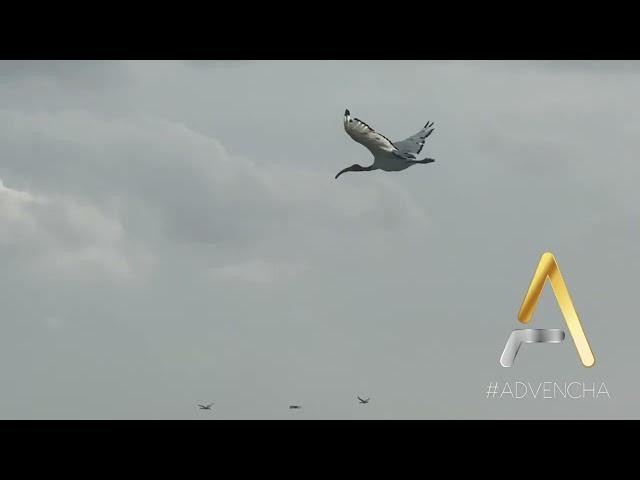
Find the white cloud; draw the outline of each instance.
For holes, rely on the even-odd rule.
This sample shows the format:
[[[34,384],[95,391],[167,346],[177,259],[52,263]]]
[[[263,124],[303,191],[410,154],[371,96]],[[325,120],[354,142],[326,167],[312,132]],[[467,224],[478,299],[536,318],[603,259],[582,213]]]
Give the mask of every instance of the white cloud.
[[[255,259],[219,266],[214,268],[208,273],[210,277],[214,282],[228,284],[229,282],[236,283],[263,284],[270,284],[276,282],[290,279],[305,269],[305,265],[303,262],[291,263],[270,263],[260,259]]]
[[[124,230],[117,220],[94,206],[81,203],[76,199],[60,196],[37,195],[8,187],[0,178],[0,246],[6,258],[25,269],[37,274],[49,272],[75,274],[91,269],[100,275],[107,274],[120,279],[130,277],[134,274],[133,266],[124,250]]]
[[[292,265],[300,261],[311,262],[333,252],[335,243],[346,237],[361,249],[371,246],[394,248],[388,241],[401,236],[423,235],[428,231],[425,210],[416,206],[409,194],[387,177],[371,174],[364,181],[356,176],[333,180],[334,171],[319,172],[310,165],[275,164],[229,154],[217,140],[175,122],[144,116],[105,118],[78,111],[30,114],[3,109],[0,113],[0,140],[4,145],[6,162],[5,169],[18,183],[31,185],[58,200],[31,201],[22,223],[33,222],[58,247],[50,251],[46,264],[60,268],[69,265],[98,265],[115,275],[132,276],[135,269],[120,247],[124,244],[136,243],[157,259],[159,249],[171,252],[172,247],[190,246],[189,256],[204,256],[203,262],[215,271],[213,278],[244,278],[250,281],[278,277]],[[251,263],[261,257],[266,264]],[[65,191],[65,200],[56,196]],[[238,265],[228,265],[231,257]]]

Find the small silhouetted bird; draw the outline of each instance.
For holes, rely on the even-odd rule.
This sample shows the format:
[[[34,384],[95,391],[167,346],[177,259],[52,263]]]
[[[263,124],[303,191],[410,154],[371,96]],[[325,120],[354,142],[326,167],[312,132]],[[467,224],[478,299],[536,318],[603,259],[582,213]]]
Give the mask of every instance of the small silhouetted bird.
[[[368,404],[370,400],[370,398],[364,399],[362,399],[362,398],[358,396],[357,398],[358,398],[360,404]]]
[[[198,407],[202,410],[211,410],[211,409],[214,404],[215,403],[210,403],[212,404],[204,405],[198,405]]]
[[[301,406],[299,405],[291,405],[290,404],[289,409],[301,409]]]

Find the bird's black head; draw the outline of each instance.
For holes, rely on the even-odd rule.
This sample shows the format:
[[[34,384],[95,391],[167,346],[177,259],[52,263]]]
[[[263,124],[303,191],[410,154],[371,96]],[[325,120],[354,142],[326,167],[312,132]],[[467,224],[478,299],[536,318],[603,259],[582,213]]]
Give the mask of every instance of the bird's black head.
[[[347,109],[346,109],[344,114],[345,116],[349,116],[350,115],[350,111]]]
[[[368,170],[368,169],[358,164],[355,164],[351,166],[344,169],[338,173],[335,177],[336,180],[340,175],[341,175],[346,172],[351,171],[364,171]]]

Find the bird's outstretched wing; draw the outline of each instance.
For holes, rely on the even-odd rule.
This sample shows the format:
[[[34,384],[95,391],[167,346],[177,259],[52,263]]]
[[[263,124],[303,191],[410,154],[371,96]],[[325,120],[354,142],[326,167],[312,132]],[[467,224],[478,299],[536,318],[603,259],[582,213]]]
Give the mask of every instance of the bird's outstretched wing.
[[[427,138],[433,131],[433,122],[427,123],[419,132],[404,140],[400,141],[394,142],[395,146],[403,156],[407,156],[416,158],[421,151]]]
[[[348,135],[355,141],[361,144],[371,151],[374,156],[387,152],[392,152],[397,150],[396,146],[387,138],[383,135],[377,132],[371,127],[361,120],[351,116],[349,110],[345,110],[344,127]]]

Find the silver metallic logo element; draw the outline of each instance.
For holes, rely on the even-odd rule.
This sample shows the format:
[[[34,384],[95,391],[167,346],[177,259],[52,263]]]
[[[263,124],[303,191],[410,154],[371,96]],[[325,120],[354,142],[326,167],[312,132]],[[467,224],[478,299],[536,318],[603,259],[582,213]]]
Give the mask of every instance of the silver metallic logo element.
[[[560,329],[516,329],[511,334],[508,339],[500,359],[500,364],[504,367],[512,367],[521,344],[526,343],[561,343],[565,337],[564,331]]]

